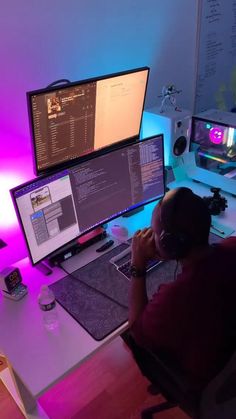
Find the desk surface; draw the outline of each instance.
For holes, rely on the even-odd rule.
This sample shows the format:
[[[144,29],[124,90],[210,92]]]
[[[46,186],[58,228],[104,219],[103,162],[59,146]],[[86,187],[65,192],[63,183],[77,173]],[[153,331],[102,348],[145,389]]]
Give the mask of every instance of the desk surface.
[[[219,193],[226,198],[228,203],[228,208],[224,211],[223,211],[217,216],[212,216],[212,221],[216,220],[220,224],[234,229],[233,236],[236,236],[236,197],[234,197],[230,194],[223,191]],[[168,185],[171,188],[185,186],[190,188],[201,197],[206,196],[213,196],[212,192],[210,191],[210,187],[204,184],[196,182],[188,178],[186,179],[182,179],[181,181],[177,181],[173,182]]]
[[[0,316],[1,320],[0,329],[0,347],[7,356],[16,371],[33,396],[38,397],[52,385],[66,374],[75,368],[90,355],[103,345],[121,333],[127,327],[127,323],[103,340],[99,342],[94,340],[58,303],[59,328],[54,331],[47,331],[43,324],[42,317],[42,313],[38,305],[37,298],[42,284],[50,284],[65,276],[64,272],[58,268],[54,268],[53,274],[47,277],[31,266],[28,258],[26,258],[16,264],[20,269],[24,282],[28,287],[28,295],[21,300],[16,302],[0,296]]]
[[[29,294],[17,303],[0,295],[0,347],[8,357],[14,368],[34,397],[38,397],[51,386],[75,368],[102,346],[121,333],[127,326],[126,323],[102,341],[96,341],[58,304],[59,325],[58,331],[50,332],[45,329],[42,320],[42,314],[38,305],[37,298],[41,284],[50,284],[62,278],[65,274],[60,268],[54,268],[53,274],[47,277],[31,266],[30,261],[26,258],[14,265],[20,268],[23,278],[23,282],[28,286]],[[145,210],[129,218],[121,218],[110,223],[109,229],[113,224],[122,224],[128,227],[131,236],[137,229],[150,224],[151,214],[155,203],[146,206]],[[228,194],[224,194],[228,200],[229,208],[217,218],[219,223],[236,228],[236,199]],[[95,244],[73,258],[72,269],[77,269],[97,257],[96,249],[99,244]],[[185,179],[177,183],[172,183],[170,187],[183,186],[188,186],[201,196],[210,195],[209,187]]]
[[[33,267],[27,257],[13,265],[19,267],[23,278],[23,282],[28,286],[28,295],[21,300],[15,302],[0,295],[0,348],[8,357],[15,370],[32,395],[37,398],[51,386],[79,365],[102,346],[124,331],[127,327],[127,322],[107,337],[99,342],[95,340],[58,304],[59,328],[54,331],[47,331],[43,325],[42,314],[38,305],[37,298],[42,284],[50,284],[64,277],[66,273],[57,267],[53,269],[53,275],[45,276],[37,269]],[[93,245],[64,263],[65,269],[71,272],[100,256],[95,249],[100,246],[102,242]],[[156,204],[152,203],[146,207],[144,211],[126,219],[122,218],[121,222],[129,227],[130,235],[139,228],[145,226],[147,221],[151,216],[152,208]],[[115,245],[119,243],[116,239]],[[113,224],[118,223],[114,220]]]

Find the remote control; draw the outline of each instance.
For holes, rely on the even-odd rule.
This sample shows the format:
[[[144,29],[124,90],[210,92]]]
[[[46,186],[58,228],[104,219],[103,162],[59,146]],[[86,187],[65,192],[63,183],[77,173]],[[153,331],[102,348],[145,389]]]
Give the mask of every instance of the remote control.
[[[106,250],[114,244],[114,241],[112,240],[110,240],[107,242],[97,249],[96,248],[96,252],[102,252]]]

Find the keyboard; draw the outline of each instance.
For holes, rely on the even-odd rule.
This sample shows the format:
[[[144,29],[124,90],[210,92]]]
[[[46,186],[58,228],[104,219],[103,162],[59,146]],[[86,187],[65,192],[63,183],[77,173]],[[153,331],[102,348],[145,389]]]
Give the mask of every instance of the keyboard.
[[[118,267],[117,266],[117,270],[123,274],[129,280],[131,279],[130,268],[131,264],[131,260],[129,260],[127,261]],[[153,260],[155,261],[150,261],[147,266],[147,272],[148,272],[163,262],[160,260]]]

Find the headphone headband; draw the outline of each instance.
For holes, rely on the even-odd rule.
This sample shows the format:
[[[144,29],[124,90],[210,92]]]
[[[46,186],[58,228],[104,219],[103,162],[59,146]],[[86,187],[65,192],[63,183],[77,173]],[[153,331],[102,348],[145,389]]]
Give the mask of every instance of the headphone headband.
[[[189,234],[176,230],[176,217],[178,212],[177,209],[180,201],[184,195],[188,194],[194,194],[189,188],[182,187],[184,188],[178,188],[173,191],[173,196],[169,198],[171,200],[165,203],[165,197],[160,203],[160,220],[164,228],[161,233],[159,239],[159,244],[168,258],[171,259],[179,259],[185,257],[191,248],[193,243],[191,238]],[[164,201],[164,205],[171,205],[170,213],[168,216],[168,222],[164,220],[162,206]]]

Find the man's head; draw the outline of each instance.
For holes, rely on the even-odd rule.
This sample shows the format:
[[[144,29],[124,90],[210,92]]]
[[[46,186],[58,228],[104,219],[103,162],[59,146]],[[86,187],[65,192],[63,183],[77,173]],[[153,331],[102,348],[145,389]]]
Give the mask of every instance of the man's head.
[[[208,244],[208,240],[211,222],[211,217],[208,209],[202,198],[192,192],[190,188],[181,187],[167,192],[163,198],[154,209],[152,217],[152,227],[154,231],[156,245],[158,252],[163,259],[182,259],[188,256],[192,249],[200,246],[204,246]]]

